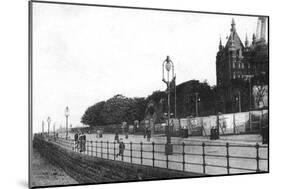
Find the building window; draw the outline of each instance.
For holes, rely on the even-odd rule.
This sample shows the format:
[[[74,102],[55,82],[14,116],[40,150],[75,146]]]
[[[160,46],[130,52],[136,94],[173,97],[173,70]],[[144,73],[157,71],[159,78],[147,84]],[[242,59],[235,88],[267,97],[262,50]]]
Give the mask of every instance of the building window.
[[[233,62],[233,68],[235,68],[235,62]]]
[[[245,64],[241,63],[241,68],[244,69],[244,65]]]

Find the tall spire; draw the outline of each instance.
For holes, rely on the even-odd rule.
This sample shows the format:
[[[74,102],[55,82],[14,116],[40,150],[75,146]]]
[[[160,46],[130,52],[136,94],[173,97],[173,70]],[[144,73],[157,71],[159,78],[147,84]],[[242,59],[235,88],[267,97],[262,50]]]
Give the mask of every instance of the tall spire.
[[[247,34],[246,32],[245,43],[245,47],[248,47],[249,45],[248,36],[247,38]]]
[[[232,32],[236,32],[235,23],[234,18],[232,18],[231,26],[231,30],[230,31]]]
[[[252,39],[252,45],[255,45],[256,41],[256,37],[254,33]]]
[[[267,18],[265,17],[259,17],[257,23],[256,33],[256,37],[257,41],[266,41],[267,25]]]
[[[220,37],[219,48],[220,52],[223,48],[221,39],[221,35]]]

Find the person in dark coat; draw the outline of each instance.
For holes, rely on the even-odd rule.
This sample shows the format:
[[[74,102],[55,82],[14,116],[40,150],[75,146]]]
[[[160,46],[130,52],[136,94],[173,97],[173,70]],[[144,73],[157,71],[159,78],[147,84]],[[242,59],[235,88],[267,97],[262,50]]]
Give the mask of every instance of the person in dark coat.
[[[119,153],[115,155],[117,156],[115,157],[122,156],[123,159],[123,157],[125,148],[125,144],[123,142],[122,138],[120,138],[119,143]]]
[[[85,137],[84,133],[81,133],[80,137],[79,135],[79,142],[80,146],[79,144],[80,148],[80,152],[84,152],[85,150],[86,136]]]
[[[85,152],[86,150],[86,136],[83,132],[82,134],[82,152]]]
[[[146,138],[147,134],[147,128],[145,126],[144,133],[144,138]]]
[[[75,133],[74,138],[74,150],[77,150],[78,148],[78,137],[79,137],[78,133]]]
[[[151,130],[149,128],[147,131],[147,140],[149,143],[151,136]]]
[[[114,140],[118,142],[119,142],[119,136],[118,132],[115,132],[115,136]]]

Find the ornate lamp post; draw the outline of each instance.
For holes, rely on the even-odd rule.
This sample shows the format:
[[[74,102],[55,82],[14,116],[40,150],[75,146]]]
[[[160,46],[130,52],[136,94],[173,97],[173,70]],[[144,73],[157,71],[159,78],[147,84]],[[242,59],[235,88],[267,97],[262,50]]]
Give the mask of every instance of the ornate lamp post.
[[[162,66],[162,81],[167,85],[168,101],[168,114],[167,119],[168,117],[168,122],[167,126],[166,131],[167,142],[165,146],[165,151],[166,155],[171,155],[173,152],[173,150],[171,142],[170,124],[170,85],[173,80],[175,79],[174,70],[174,65],[172,61],[170,59],[168,55],[167,57],[163,63]],[[165,69],[167,73],[165,78]],[[171,81],[170,80],[171,77]]]
[[[53,123],[53,129],[54,139],[56,134],[55,131],[55,123]]]
[[[68,106],[65,108],[66,125],[66,139],[68,139],[68,118],[70,114]]]
[[[199,115],[199,109],[200,97],[198,97],[199,92],[198,94],[196,91],[195,95],[196,105],[196,117],[200,116]]]
[[[42,135],[44,135],[44,121],[42,119]]]
[[[47,118],[48,128],[48,136],[49,134],[50,128],[51,118],[49,117]]]

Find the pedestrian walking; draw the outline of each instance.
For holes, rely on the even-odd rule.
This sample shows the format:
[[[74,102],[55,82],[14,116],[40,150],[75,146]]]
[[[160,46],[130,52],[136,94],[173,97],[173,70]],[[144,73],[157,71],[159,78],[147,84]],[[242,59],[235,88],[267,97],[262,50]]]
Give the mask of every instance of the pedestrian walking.
[[[115,132],[115,136],[114,141],[120,142],[119,141],[119,136],[118,132]]]
[[[75,151],[78,150],[78,137],[79,137],[78,133],[75,133],[74,138],[74,149]]]
[[[147,128],[145,126],[144,133],[144,138],[146,138],[147,134]]]
[[[119,143],[119,153],[115,155],[117,156],[115,157],[122,156],[122,160],[123,158],[125,147],[125,143],[124,145],[123,140],[124,139],[120,138]]]
[[[81,133],[79,137],[79,140],[80,152],[84,152],[85,150],[86,137],[87,136],[83,134],[85,133]]]
[[[125,133],[125,138],[128,139],[128,132]]]
[[[151,134],[151,130],[149,130],[151,129],[147,130],[147,141],[150,142]]]
[[[82,134],[82,152],[85,152],[86,150],[86,136],[83,132]]]

